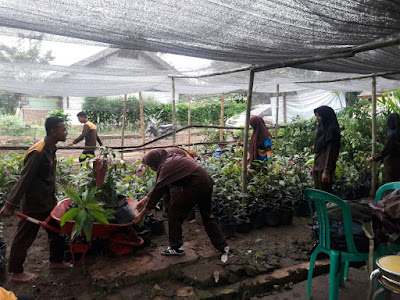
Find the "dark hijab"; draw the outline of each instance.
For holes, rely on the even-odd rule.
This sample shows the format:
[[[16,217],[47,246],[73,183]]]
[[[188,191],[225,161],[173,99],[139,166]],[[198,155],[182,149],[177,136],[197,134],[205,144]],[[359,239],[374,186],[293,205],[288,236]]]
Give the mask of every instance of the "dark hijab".
[[[169,153],[164,149],[153,149],[146,154],[141,162],[157,170],[157,180],[154,188],[160,188],[175,182],[194,173],[198,169],[202,167],[196,162],[194,160],[182,155],[173,153]],[[207,180],[210,175],[207,174]]]
[[[157,170],[157,173],[161,164],[164,160],[169,154],[165,149],[154,149],[150,151],[143,157],[142,163],[152,168]]]
[[[390,114],[389,114],[386,120],[387,128],[387,137],[388,139],[392,139],[397,142],[400,142],[400,115],[397,113],[392,113]]]
[[[251,138],[249,148],[249,155],[250,153],[249,161],[251,162],[256,159],[257,155],[258,155],[258,151],[257,147],[263,144],[266,139],[272,137],[270,133],[265,124],[264,120],[259,116],[252,116],[249,121],[249,123],[252,127],[253,128],[253,132]]]
[[[327,106],[320,106],[314,110],[314,114],[318,114],[322,120],[321,124],[319,124],[316,136],[314,147],[314,153],[322,153],[328,143],[337,144],[335,145],[340,145],[341,136],[340,135],[340,130],[336,115],[334,111],[331,107]]]

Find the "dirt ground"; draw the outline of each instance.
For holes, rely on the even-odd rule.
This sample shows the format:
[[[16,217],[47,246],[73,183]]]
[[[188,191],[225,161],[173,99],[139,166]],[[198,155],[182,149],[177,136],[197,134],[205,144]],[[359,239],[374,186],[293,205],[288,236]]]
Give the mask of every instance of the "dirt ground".
[[[202,129],[192,129],[191,131],[179,132],[176,136],[176,141],[175,145],[182,145],[192,143],[198,143],[205,142],[207,138]],[[24,146],[24,142],[36,142],[30,137],[24,137],[2,136],[0,139],[0,146]],[[145,140],[146,143],[151,142],[145,146],[147,148],[165,146],[173,146],[173,140],[172,136],[152,142],[155,139],[153,135],[149,140]],[[121,147],[121,140],[120,136],[114,136],[104,135],[106,136],[99,135],[102,141],[104,146],[115,147]],[[124,141],[124,147],[133,146],[138,146],[144,144],[141,135],[126,135]],[[143,151],[133,151],[130,149],[122,155],[124,160],[131,163],[143,157]],[[57,157],[78,157],[82,151],[81,149],[74,150],[72,149],[59,149],[57,152]],[[66,142],[60,142],[56,145],[60,148],[69,146],[68,145],[78,136],[68,135]],[[1,150],[2,153],[13,151],[18,151],[16,150]],[[84,142],[82,141],[75,146],[84,146]],[[199,146],[199,151],[204,152],[204,147]],[[194,149],[184,145],[184,149]],[[38,141],[43,137],[38,137]]]
[[[30,249],[24,266],[27,271],[37,273],[40,277],[31,283],[19,284],[8,281],[4,283],[4,287],[17,293],[31,295],[39,299],[77,299],[81,300],[94,299],[107,299],[115,286],[111,281],[109,286],[99,283],[89,275],[88,267],[105,258],[97,253],[88,255],[84,266],[75,266],[67,270],[49,270],[47,234],[42,227],[37,238]],[[308,253],[312,246],[310,230],[307,226],[308,219],[296,218],[293,225],[276,227],[265,227],[242,234],[237,233],[227,241],[237,258],[242,258],[250,263],[254,263],[261,268],[274,270],[309,260]],[[211,244],[202,226],[197,223],[184,222],[184,241],[190,240],[193,248],[200,252],[204,249],[209,249]],[[16,216],[4,220],[3,236],[7,246],[7,258],[9,255],[10,247],[16,231],[16,227],[19,220]],[[152,237],[152,243],[139,251],[154,251],[155,248],[168,245],[168,236],[166,235]],[[78,156],[82,150],[61,150],[57,152],[58,157],[71,157]],[[129,162],[133,162],[144,155],[142,151],[124,154],[124,159]],[[171,279],[156,283],[163,289],[173,288],[178,284]],[[120,146],[120,139],[103,138],[104,144],[110,146]],[[125,145],[137,145],[143,143],[140,137],[126,139]],[[8,140],[2,139],[2,144],[21,145],[23,141],[11,138]],[[191,143],[204,141],[204,136],[200,134],[191,134]],[[148,146],[161,146],[172,145],[172,139],[168,139]],[[177,137],[177,144],[187,143],[188,136],[183,134]],[[66,145],[75,137],[69,137]],[[150,288],[154,286],[154,282],[149,282]],[[138,253],[127,254],[134,257]],[[58,146],[65,146],[61,142]],[[174,295],[174,291],[169,294]]]
[[[109,263],[118,257],[111,258],[97,254],[88,255],[85,264],[81,266],[75,266],[67,270],[49,270],[47,234],[41,227],[38,236],[28,253],[27,259],[24,266],[27,271],[37,273],[40,277],[33,282],[24,284],[7,281],[4,287],[17,293],[32,295],[39,299],[75,299],[79,300],[96,299],[106,299],[115,287],[115,283],[111,280],[106,285],[104,281],[100,284],[90,276],[89,268],[107,258]],[[295,224],[287,226],[271,227],[265,227],[242,234],[237,233],[227,240],[237,260],[242,259],[249,264],[256,264],[258,268],[263,268],[270,271],[298,264],[309,260],[308,252],[312,246],[311,234],[307,225],[307,219],[295,218]],[[212,248],[211,244],[202,226],[196,223],[186,221],[183,227],[184,241],[190,241],[193,249],[200,251]],[[12,239],[16,231],[17,217],[4,220],[4,239],[7,244],[7,258],[8,256]],[[160,246],[164,247],[168,245],[167,233],[161,236],[154,236],[150,245],[144,247],[139,251],[146,252],[153,251]],[[171,289],[170,295],[175,295],[178,283],[172,279],[156,282],[163,290]],[[156,283],[149,281],[147,287],[141,284],[141,289],[151,290]],[[134,259],[137,253],[126,254]],[[149,295],[148,299],[155,298]]]

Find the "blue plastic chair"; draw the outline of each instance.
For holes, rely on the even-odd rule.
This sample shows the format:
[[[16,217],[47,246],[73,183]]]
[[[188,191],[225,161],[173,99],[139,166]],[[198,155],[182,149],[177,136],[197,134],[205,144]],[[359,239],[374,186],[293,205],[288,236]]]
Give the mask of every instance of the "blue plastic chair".
[[[353,261],[368,261],[368,253],[362,253],[358,252],[355,246],[352,228],[352,222],[351,211],[347,203],[338,197],[329,193],[320,190],[310,189],[305,189],[305,195],[313,215],[314,211],[313,207],[315,207],[318,223],[318,232],[319,242],[317,246],[311,254],[310,263],[308,274],[307,298],[311,300],[311,286],[314,266],[318,253],[323,252],[330,256],[330,271],[329,276],[330,280],[329,287],[329,300],[338,300],[339,286],[343,286],[345,280],[347,276],[349,263]],[[326,205],[328,203],[333,203],[339,206],[342,210],[345,234],[347,247],[347,251],[336,250],[331,248],[330,229],[330,222]]]

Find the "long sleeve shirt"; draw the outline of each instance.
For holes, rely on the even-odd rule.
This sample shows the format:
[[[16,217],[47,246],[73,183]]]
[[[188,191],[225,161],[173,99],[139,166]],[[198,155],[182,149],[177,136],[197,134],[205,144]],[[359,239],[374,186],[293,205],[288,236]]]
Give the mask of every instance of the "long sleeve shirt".
[[[29,148],[25,156],[23,169],[19,179],[13,188],[5,205],[12,210],[21,205],[22,212],[27,214],[32,213],[38,213],[51,211],[57,203],[55,195],[56,179],[56,155],[55,155],[57,148],[53,145],[48,145],[44,139]]]
[[[204,183],[212,187],[214,183],[209,174],[197,163],[191,159],[180,155],[174,155],[165,159],[159,169],[156,183],[152,190],[148,193],[149,200],[146,206],[147,209],[153,209],[163,195],[168,194],[171,188],[184,188],[194,184],[199,184]]]
[[[384,158],[388,156],[400,157],[400,143],[395,141],[394,139],[390,139],[385,142],[384,149],[374,157],[375,161],[383,161]]]
[[[74,145],[80,142],[81,140],[85,139],[85,146],[96,146],[96,141],[98,142],[100,146],[102,146],[102,142],[99,137],[97,133],[97,128],[93,123],[88,121],[84,125],[83,130],[80,136],[73,141]]]
[[[315,156],[313,168],[314,171],[326,171],[331,173],[335,171],[336,165],[336,161],[337,161],[340,149],[340,145],[335,145],[329,142],[324,151],[323,151],[319,153],[315,153]]]

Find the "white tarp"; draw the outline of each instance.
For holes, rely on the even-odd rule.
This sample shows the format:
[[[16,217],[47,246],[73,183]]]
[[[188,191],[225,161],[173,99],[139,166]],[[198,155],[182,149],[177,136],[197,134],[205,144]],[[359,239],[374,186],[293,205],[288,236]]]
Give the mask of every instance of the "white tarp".
[[[320,90],[304,90],[298,92],[294,95],[286,95],[286,120],[289,124],[293,117],[299,116],[304,119],[308,119],[314,116],[314,109],[320,106],[325,105],[332,107],[335,111],[339,111],[346,107],[345,93]],[[276,117],[276,97],[271,97],[272,117],[273,123],[275,123]],[[283,98],[281,95],[279,98],[279,123],[283,123]]]

